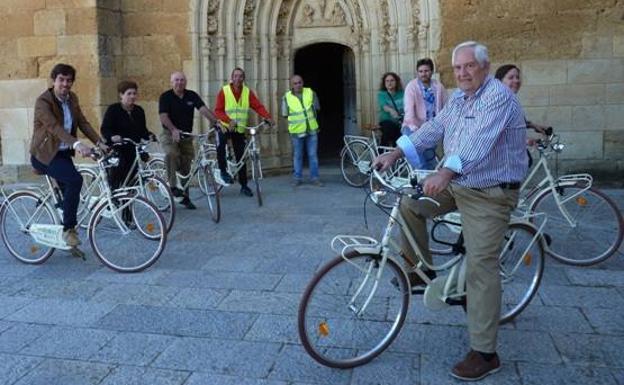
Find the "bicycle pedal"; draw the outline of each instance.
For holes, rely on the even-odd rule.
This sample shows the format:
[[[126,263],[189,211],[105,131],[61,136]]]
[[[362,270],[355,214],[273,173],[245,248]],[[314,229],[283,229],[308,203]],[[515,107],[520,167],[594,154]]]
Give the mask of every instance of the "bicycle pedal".
[[[86,255],[83,251],[76,247],[74,247],[69,250],[72,256],[77,258],[81,258],[84,261],[86,261]]]

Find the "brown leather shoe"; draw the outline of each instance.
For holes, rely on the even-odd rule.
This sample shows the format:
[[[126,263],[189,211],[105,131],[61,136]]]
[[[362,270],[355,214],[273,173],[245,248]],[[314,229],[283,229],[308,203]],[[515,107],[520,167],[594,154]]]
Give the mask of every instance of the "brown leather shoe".
[[[478,351],[471,350],[462,361],[456,364],[451,371],[452,376],[458,379],[466,381],[476,381],[481,379],[500,370],[500,361],[498,356],[495,352],[493,357],[490,361],[486,361]]]
[[[81,244],[81,242],[75,229],[71,228],[72,229],[68,229],[63,232],[63,239],[66,243],[67,245],[71,247],[75,247]]]

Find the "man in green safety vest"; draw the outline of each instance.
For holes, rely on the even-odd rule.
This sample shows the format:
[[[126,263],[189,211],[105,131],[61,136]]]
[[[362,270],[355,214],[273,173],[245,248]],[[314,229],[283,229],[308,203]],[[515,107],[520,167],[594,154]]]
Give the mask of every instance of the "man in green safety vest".
[[[319,171],[317,151],[319,125],[317,120],[317,116],[320,106],[316,93],[312,89],[307,87],[303,87],[304,83],[302,77],[298,75],[293,75],[290,80],[291,90],[286,93],[282,100],[281,112],[282,116],[288,119],[288,129],[291,137],[293,148],[293,158],[294,176],[293,185],[298,186],[302,184],[303,153],[305,148],[308,159],[311,183],[319,187],[323,185],[319,177]]]
[[[232,71],[231,78],[231,82],[223,87],[217,95],[215,109],[215,114],[223,127],[225,132],[219,132],[219,143],[217,149],[218,164],[221,171],[221,177],[225,183],[233,183],[232,177],[227,173],[227,165],[225,155],[226,138],[231,138],[234,149],[235,156],[237,161],[243,156],[245,144],[245,128],[247,124],[249,108],[253,110],[264,119],[268,121],[270,125],[274,125],[270,114],[252,91],[244,84],[245,76],[243,69],[237,67]],[[238,179],[241,186],[241,194],[251,197],[254,195],[247,185],[247,175],[246,166],[243,165],[238,174]]]

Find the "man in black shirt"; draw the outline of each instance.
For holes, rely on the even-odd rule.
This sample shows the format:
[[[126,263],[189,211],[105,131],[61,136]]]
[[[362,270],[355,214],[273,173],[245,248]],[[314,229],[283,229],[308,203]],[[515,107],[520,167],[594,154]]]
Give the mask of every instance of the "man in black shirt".
[[[199,95],[193,91],[186,89],[187,80],[183,72],[173,72],[171,76],[172,89],[161,94],[159,101],[159,112],[160,120],[163,126],[163,132],[159,138],[164,151],[169,184],[175,197],[182,198],[180,202],[189,209],[196,209],[195,205],[189,199],[188,188],[185,192],[179,189],[177,181],[176,172],[187,176],[190,171],[190,166],[195,153],[191,137],[181,138],[180,132],[192,132],[194,113],[195,108],[212,124],[217,121],[213,112],[207,108]]]

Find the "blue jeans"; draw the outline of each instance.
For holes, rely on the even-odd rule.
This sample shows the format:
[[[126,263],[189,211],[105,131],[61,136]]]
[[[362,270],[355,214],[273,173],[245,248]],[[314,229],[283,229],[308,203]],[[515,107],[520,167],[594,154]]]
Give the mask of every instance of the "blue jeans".
[[[83,180],[81,175],[76,169],[71,158],[70,151],[58,151],[57,154],[47,166],[39,161],[33,156],[31,156],[31,163],[34,168],[43,173],[55,179],[58,183],[62,191],[63,199],[63,221],[64,229],[74,228],[77,223],[77,211],[79,203],[81,189]]]
[[[310,170],[310,178],[313,180],[319,180],[319,175],[318,158],[317,154],[318,136],[316,132],[312,134],[309,134],[303,137],[299,137],[296,135],[291,134],[291,138],[293,147],[293,156],[294,176],[295,180],[302,180],[303,158],[304,145],[307,153]]]

